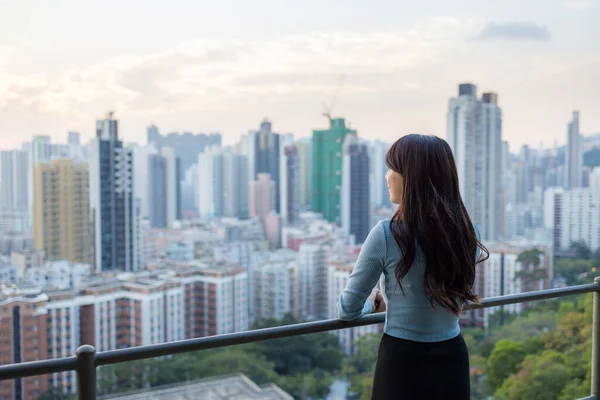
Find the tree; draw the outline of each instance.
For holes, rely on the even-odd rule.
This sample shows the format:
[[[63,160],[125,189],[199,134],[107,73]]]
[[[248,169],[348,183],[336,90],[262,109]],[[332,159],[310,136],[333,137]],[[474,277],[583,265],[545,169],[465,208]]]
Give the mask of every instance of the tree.
[[[495,400],[523,399],[542,400],[548,400],[557,399],[560,394],[568,383],[569,379],[566,368],[564,364],[564,356],[553,350],[546,350],[540,356],[534,355],[530,355],[523,361],[523,365],[518,372],[507,379],[504,382],[494,395]]]
[[[570,246],[571,249],[575,251],[579,259],[590,260],[592,257],[592,252],[585,242],[581,241],[577,241],[579,242],[572,242]]]
[[[40,400],[75,400],[75,396],[70,395],[63,392],[63,388],[59,387],[51,387],[37,399]]]
[[[536,248],[531,248],[533,249],[526,250],[520,253],[517,258],[517,262],[521,263],[523,267],[521,271],[518,271],[515,275],[515,279],[521,279],[522,281],[525,292],[535,290],[538,288],[536,286],[540,280],[547,278],[547,273],[545,269],[539,267],[541,262],[541,258],[544,256],[544,252]]]
[[[494,313],[489,315],[488,324],[488,329],[493,331],[513,321],[517,316],[516,314],[507,311],[502,308]]]
[[[338,337],[329,333],[318,333],[316,334],[304,335],[266,341],[259,343],[257,347],[266,358],[274,363],[276,372],[281,375],[292,375],[298,373],[306,373],[317,370],[322,370],[331,373],[340,372],[343,356],[340,347]],[[265,320],[256,324],[257,329],[298,323],[292,315],[287,315],[281,320]]]
[[[278,377],[274,370],[274,363],[266,359],[266,356],[258,356],[255,354],[251,354],[235,347],[231,347],[212,354],[203,359],[196,368],[197,374],[201,377],[225,375],[235,373],[242,373],[258,384],[263,384],[277,381]]]
[[[596,271],[592,270],[595,266],[594,261],[581,259],[560,259],[555,264],[554,270],[556,275],[563,277],[566,281],[567,285],[573,285],[580,284],[585,279],[590,281],[596,276],[600,275],[600,267]]]
[[[283,376],[277,381],[278,385],[296,399],[325,399],[329,392],[330,387],[333,382],[333,379],[330,374],[329,374],[322,371],[314,373],[305,373]]]
[[[356,352],[345,360],[343,369],[343,373],[350,383],[349,393],[351,398],[370,398],[372,387],[373,376],[378,354],[378,349],[381,339],[380,335],[374,334],[368,334],[359,338],[356,342]]]
[[[518,371],[520,365],[525,355],[522,343],[512,341],[507,339],[503,339],[497,342],[488,361],[486,379],[486,386],[489,393],[493,393],[503,384],[504,380],[514,373]]]

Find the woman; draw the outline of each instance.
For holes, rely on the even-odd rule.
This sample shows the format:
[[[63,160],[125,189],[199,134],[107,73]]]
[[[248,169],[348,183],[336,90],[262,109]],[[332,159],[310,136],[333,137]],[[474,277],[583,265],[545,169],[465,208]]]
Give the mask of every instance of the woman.
[[[479,233],[470,220],[460,195],[456,165],[449,145],[443,139],[426,135],[409,135],[401,138],[392,145],[385,156],[388,169],[386,176],[391,202],[400,205],[391,220],[381,221],[372,229],[364,243],[353,271],[337,305],[338,317],[343,320],[353,320],[373,312],[387,311],[383,337],[380,343],[371,399],[417,400],[434,399],[468,400],[470,396],[469,363],[467,347],[460,333],[459,315],[465,303],[478,300],[473,291],[476,260],[483,261],[489,254],[479,240]],[[385,278],[386,304],[382,295],[375,287],[382,273]],[[482,250],[487,254],[480,260]]]

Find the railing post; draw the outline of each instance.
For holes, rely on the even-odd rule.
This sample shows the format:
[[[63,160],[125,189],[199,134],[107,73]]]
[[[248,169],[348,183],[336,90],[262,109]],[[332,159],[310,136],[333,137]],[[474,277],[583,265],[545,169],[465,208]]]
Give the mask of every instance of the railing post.
[[[96,400],[97,396],[96,371],[96,351],[94,347],[90,345],[83,345],[78,348],[76,352],[77,358],[77,390],[78,400]]]
[[[593,312],[592,341],[591,386],[591,394],[597,398],[600,398],[600,291],[595,291],[593,295]],[[600,284],[600,277],[594,278],[594,283]]]

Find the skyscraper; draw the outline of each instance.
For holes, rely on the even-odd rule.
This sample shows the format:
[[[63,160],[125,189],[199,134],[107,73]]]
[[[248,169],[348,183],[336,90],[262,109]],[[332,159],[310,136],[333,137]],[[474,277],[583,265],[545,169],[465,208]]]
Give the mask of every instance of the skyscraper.
[[[239,141],[235,147],[235,151],[240,154],[245,155],[247,160],[248,166],[248,180],[253,180],[256,176],[256,160],[255,162],[256,154],[256,131],[250,131],[241,137]]]
[[[67,260],[73,262],[90,263],[89,216],[89,195],[88,164],[66,160],[55,160],[50,163],[39,163],[34,166],[34,238],[36,250],[43,251],[47,260]]]
[[[258,177],[258,174],[269,174],[275,183],[275,187],[276,193],[279,193],[280,181],[280,135],[272,132],[271,122],[265,119],[261,124],[260,129],[255,135],[255,167],[256,177],[250,177],[253,180]],[[275,197],[275,212],[280,212],[280,204],[279,196]]]
[[[300,173],[299,169],[300,165],[297,148],[295,145],[284,146],[281,162],[280,198],[281,214],[283,221],[288,224],[294,224],[298,221],[300,208],[299,199],[300,190],[299,177]]]
[[[216,146],[209,146],[203,152],[198,155],[198,165],[197,169],[198,173],[198,207],[200,216],[204,218],[220,217],[223,216],[223,186],[224,182],[223,167],[223,160],[221,148]]]
[[[390,145],[384,142],[376,140],[369,143],[369,155],[370,183],[369,187],[370,191],[370,202],[371,208],[377,208],[391,205],[389,198],[389,194],[385,177],[387,170],[387,166],[385,162],[385,156]]]
[[[166,146],[161,149],[161,155],[164,157],[166,166],[166,205],[167,227],[173,227],[173,223],[181,218],[180,195],[181,195],[180,186],[181,177],[180,176],[180,161],[176,154],[175,148]]]
[[[0,210],[7,212],[14,212],[18,211],[25,212],[31,212],[28,208],[29,201],[28,178],[30,165],[29,165],[27,153],[21,150],[2,150],[0,153]]]
[[[166,179],[166,161],[164,157],[158,153],[154,146],[150,145],[146,146],[136,146],[133,150],[133,155],[134,197],[139,200],[140,208],[140,217],[143,219],[148,219],[151,227],[158,228],[163,228],[167,227],[167,214],[166,198],[167,194]]]
[[[483,240],[498,240],[501,231],[502,183],[502,115],[501,110],[497,103],[497,95],[493,93],[484,93],[481,100],[477,100],[476,86],[472,84],[460,84],[458,97],[450,98],[447,119],[447,140],[453,152],[458,172],[460,189],[463,200],[473,222],[478,225]]]
[[[356,134],[356,131],[346,128],[345,119],[339,118],[330,120],[330,128],[325,130],[313,130],[312,155],[312,207],[313,211],[323,214],[325,219],[331,222],[340,223],[341,209],[340,201],[342,158],[343,142],[347,134]]]
[[[148,207],[148,212],[150,223],[152,227],[162,228],[169,227],[168,222],[168,197],[167,180],[167,162],[165,158],[159,154],[150,154],[148,157],[149,172],[146,178],[149,182],[147,189]]]
[[[341,216],[342,228],[347,235],[352,235],[356,243],[363,243],[369,233],[370,227],[369,210],[370,212],[369,202],[370,198],[369,177],[370,168],[369,153],[366,144],[360,144],[356,135],[347,135],[344,142],[343,154],[341,204]]]
[[[579,111],[573,111],[573,116],[572,120],[568,125],[568,130],[567,145],[565,153],[565,176],[564,187],[567,189],[577,188],[582,187],[583,169],[583,154],[582,139],[579,128]]]
[[[197,163],[194,164],[184,172],[184,176],[181,185],[181,206],[183,217],[190,216],[195,217],[198,211],[198,172]]]
[[[312,138],[304,138],[294,142],[297,149],[299,161],[299,204],[302,209],[310,209],[312,200]]]
[[[90,209],[94,247],[93,265],[97,271],[117,270],[132,271],[140,269],[139,238],[139,203],[134,200],[133,171],[133,155],[131,149],[125,149],[118,137],[118,121],[113,118],[113,113],[108,113],[104,119],[96,121],[96,137],[90,142]]]
[[[227,217],[233,217],[243,219],[248,218],[248,163],[246,155],[236,153],[229,150],[225,150],[222,155],[223,171],[223,203],[223,215]]]

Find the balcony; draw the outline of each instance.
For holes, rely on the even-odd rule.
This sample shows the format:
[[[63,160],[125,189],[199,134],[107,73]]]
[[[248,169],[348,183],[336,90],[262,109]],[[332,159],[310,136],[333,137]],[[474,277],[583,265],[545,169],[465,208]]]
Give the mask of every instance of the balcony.
[[[77,350],[76,355],[70,357],[0,366],[0,380],[5,380],[70,371],[76,371],[78,400],[97,400],[97,388],[96,384],[97,368],[101,366],[160,357],[177,354],[231,346],[287,337],[383,323],[386,316],[382,313],[369,315],[355,321],[347,322],[335,319],[289,325],[179,341],[114,350],[97,353],[93,346],[83,345]],[[470,304],[465,308],[469,310],[537,301],[589,293],[594,293],[592,336],[591,395],[579,400],[600,400],[600,278],[595,278],[594,283],[562,288],[551,289],[483,299],[480,304]]]

